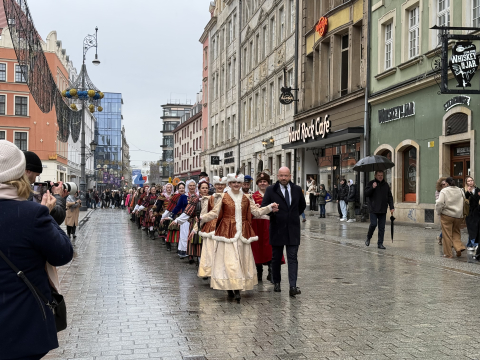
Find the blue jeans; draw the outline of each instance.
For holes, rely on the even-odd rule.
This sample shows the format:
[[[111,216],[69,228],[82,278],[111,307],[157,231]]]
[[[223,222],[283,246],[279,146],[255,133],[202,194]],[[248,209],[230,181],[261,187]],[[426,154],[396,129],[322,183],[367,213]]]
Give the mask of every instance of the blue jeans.
[[[305,213],[302,213],[301,215],[304,220],[306,218]]]
[[[325,215],[325,204],[319,204],[320,208],[320,215]]]
[[[382,245],[384,240],[385,227],[386,221],[386,213],[370,213],[370,224],[367,237],[371,239],[376,228],[378,223],[378,245]]]
[[[469,239],[466,246],[469,247],[474,247],[478,245],[475,241],[475,239]]]

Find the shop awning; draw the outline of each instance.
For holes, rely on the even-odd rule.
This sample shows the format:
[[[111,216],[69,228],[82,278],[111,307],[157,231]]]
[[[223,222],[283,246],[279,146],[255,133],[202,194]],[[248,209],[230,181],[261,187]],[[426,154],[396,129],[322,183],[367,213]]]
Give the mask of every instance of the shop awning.
[[[328,134],[328,136],[324,138],[319,138],[305,142],[301,141],[296,141],[298,142],[283,145],[281,149],[293,149],[304,148],[321,147],[329,144],[338,142],[354,138],[364,134],[364,127],[350,127],[345,129],[344,129]]]

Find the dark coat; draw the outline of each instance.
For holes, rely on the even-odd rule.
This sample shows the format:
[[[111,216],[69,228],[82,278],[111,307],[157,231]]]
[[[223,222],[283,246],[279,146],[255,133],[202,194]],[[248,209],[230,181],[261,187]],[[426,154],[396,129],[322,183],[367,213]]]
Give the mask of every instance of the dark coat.
[[[393,198],[390,188],[387,182],[383,179],[380,183],[378,180],[374,179],[368,183],[365,189],[365,195],[368,199],[369,208],[371,213],[387,213],[387,206],[390,210],[394,209]],[[377,187],[373,189],[373,183],[377,182]]]
[[[270,243],[272,246],[293,245],[300,245],[300,215],[305,211],[306,205],[305,199],[302,192],[302,188],[290,182],[292,203],[288,210],[286,202],[281,190],[278,180],[274,185],[268,187],[263,198],[262,207],[275,203],[279,204],[279,211],[275,213],[270,213],[270,229],[269,227]]]
[[[50,214],[54,219],[56,221],[58,225],[60,225],[64,222],[66,215],[66,198],[63,198],[61,195],[57,194],[53,194],[53,195],[56,199],[56,203],[55,207],[51,210]],[[33,193],[29,196],[28,201],[33,201]]]
[[[469,239],[475,239],[476,244],[480,241],[479,236],[480,238],[480,208],[479,204],[480,198],[480,189],[476,187],[474,191],[475,195],[470,192],[465,192],[465,196],[469,201],[469,214],[465,219],[469,236]]]
[[[338,200],[342,200],[347,201],[349,188],[348,187],[348,186],[345,182],[342,186],[342,184],[339,185],[338,190]]]
[[[349,203],[351,202],[355,203],[356,199],[356,186],[357,185],[353,184],[349,186],[348,194],[347,198],[347,202]]]
[[[23,271],[32,284],[36,285],[46,298],[51,299],[51,292],[45,266],[47,261],[54,266],[61,266],[67,264],[73,258],[73,249],[68,237],[49,214],[47,207],[34,202],[24,201],[0,200],[0,249],[16,267]],[[44,354],[58,347],[57,335],[53,313],[48,307],[44,306],[45,313],[47,318],[45,319],[34,296],[26,285],[0,257],[0,360],[24,358],[38,354]]]
[[[318,191],[317,204],[322,205],[326,204],[326,202],[325,198],[327,194],[327,192],[325,189],[324,183],[323,185],[322,183],[318,188]],[[320,187],[321,185],[322,189],[320,189]]]

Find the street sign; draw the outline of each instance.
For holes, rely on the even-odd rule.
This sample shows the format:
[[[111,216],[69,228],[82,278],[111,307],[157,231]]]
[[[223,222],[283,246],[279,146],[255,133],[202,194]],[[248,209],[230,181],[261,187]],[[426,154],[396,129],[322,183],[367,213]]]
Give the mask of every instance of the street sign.
[[[471,87],[470,81],[473,77],[479,65],[478,57],[476,53],[476,46],[471,42],[457,42],[452,49],[452,55],[449,62],[449,66],[457,81],[457,87]]]

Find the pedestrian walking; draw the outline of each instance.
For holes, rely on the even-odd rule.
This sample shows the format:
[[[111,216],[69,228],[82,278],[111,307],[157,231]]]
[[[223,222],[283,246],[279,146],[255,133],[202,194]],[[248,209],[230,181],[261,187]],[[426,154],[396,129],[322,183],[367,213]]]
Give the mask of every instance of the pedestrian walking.
[[[70,239],[72,235],[75,240],[76,236],[76,228],[79,223],[79,216],[81,201],[78,196],[78,192],[73,195],[68,195],[66,205],[67,209],[65,221],[65,225],[67,226],[67,234]]]
[[[317,197],[317,201],[320,209],[319,216],[319,218],[325,218],[326,216],[325,208],[326,204],[326,202],[325,198],[327,194],[327,192],[324,184],[321,184],[318,189]]]
[[[280,269],[284,246],[286,249],[290,290],[289,294],[293,297],[301,292],[297,285],[298,263],[297,256],[300,243],[300,216],[304,211],[306,207],[306,203],[302,193],[302,189],[291,182],[291,174],[288,167],[281,167],[278,171],[277,176],[278,180],[274,185],[267,188],[262,204],[262,206],[273,203],[278,205],[278,211],[271,214],[270,219],[269,237],[272,248],[272,274],[275,292],[281,292],[281,276]]]
[[[356,186],[351,178],[348,182],[348,194],[347,196],[348,218],[347,222],[351,223],[356,221],[355,214],[355,205],[357,192],[356,191]]]
[[[395,211],[393,201],[393,197],[389,185],[384,179],[384,171],[380,170],[375,172],[375,179],[368,183],[365,189],[365,196],[367,197],[370,211],[370,225],[365,243],[366,247],[370,245],[370,241],[378,224],[378,240],[377,244],[379,249],[386,249],[383,244],[384,240],[387,207],[389,207],[392,215]]]
[[[436,183],[435,200],[438,200],[440,193],[440,191],[448,184],[445,182],[446,178],[447,177],[440,177],[437,181]],[[441,233],[437,236],[438,244],[441,245],[442,245],[442,231],[439,232]]]
[[[476,246],[478,246],[480,223],[479,200],[480,202],[480,189],[476,187],[475,182],[473,178],[468,175],[466,179],[466,184],[464,189],[465,195],[469,205],[469,210],[468,215],[465,220],[467,227],[469,238],[467,245],[467,250],[475,250]]]
[[[245,174],[244,181],[242,184],[242,192],[247,195],[250,194],[252,194],[251,188],[251,184],[253,179],[251,176]]]
[[[462,251],[464,251],[465,247],[461,241],[461,230],[460,228],[463,222],[465,195],[462,189],[457,187],[453,178],[449,176],[445,181],[448,186],[445,186],[440,192],[440,194],[435,206],[437,214],[441,217],[441,222],[443,237],[443,256],[447,258],[452,258],[453,256],[451,248],[454,247],[457,257],[461,256]]]
[[[309,197],[310,207],[310,211],[317,211],[317,202],[316,204],[317,196],[316,198],[317,188],[316,181],[312,178],[310,178],[310,185],[308,185],[307,192],[307,193]]]
[[[347,221],[347,205],[348,193],[349,189],[345,179],[342,179],[339,186],[338,191],[338,201],[341,211],[341,217],[340,221]]]
[[[222,199],[211,212],[202,216],[203,221],[208,222],[217,217],[217,225],[212,239],[217,241],[212,268],[211,279],[211,288],[219,290],[227,290],[228,296],[240,302],[240,291],[252,290],[254,286],[258,284],[255,263],[251,247],[251,242],[259,240],[252,228],[251,221],[252,216],[260,216],[265,215],[278,208],[276,204],[270,204],[262,208],[252,207],[249,198],[240,190],[245,179],[243,174],[238,173],[226,175],[229,189]]]
[[[43,358],[49,351],[58,347],[57,332],[54,315],[51,309],[39,299],[2,257],[7,259],[26,276],[29,281],[48,301],[52,302],[52,290],[49,280],[50,268],[67,264],[73,258],[73,249],[67,236],[49,213],[56,205],[57,199],[48,191],[43,196],[40,203],[26,201],[32,192],[28,178],[24,175],[26,163],[24,154],[13,144],[5,140],[0,140],[0,227],[1,231],[0,242],[0,249],[2,256],[0,260],[0,359],[20,359],[37,360]],[[50,279],[55,283],[55,279]]]

